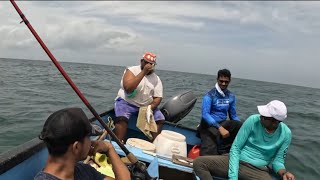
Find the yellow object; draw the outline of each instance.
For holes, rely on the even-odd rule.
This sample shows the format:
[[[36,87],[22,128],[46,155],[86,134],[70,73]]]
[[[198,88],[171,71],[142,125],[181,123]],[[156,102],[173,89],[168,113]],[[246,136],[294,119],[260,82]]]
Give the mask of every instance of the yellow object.
[[[108,157],[104,154],[99,153],[97,152],[93,157],[94,162],[100,166],[100,167],[95,169],[98,169],[96,170],[103,174],[110,177],[115,178],[115,175],[112,168],[112,165],[108,163]]]
[[[136,125],[138,129],[140,129],[151,141],[152,137],[151,132],[157,132],[157,125],[154,119],[153,114],[150,116],[150,120],[148,123],[147,118],[147,106],[143,106],[145,107],[140,107],[138,116]]]

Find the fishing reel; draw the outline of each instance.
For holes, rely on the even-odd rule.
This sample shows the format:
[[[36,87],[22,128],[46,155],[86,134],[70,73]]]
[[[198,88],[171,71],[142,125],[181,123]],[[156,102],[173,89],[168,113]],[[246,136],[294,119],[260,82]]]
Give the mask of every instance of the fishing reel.
[[[152,177],[148,174],[146,165],[144,165],[146,164],[140,161],[138,161],[138,162],[132,165],[128,166],[129,172],[130,170],[131,178],[133,180],[156,180],[159,178],[155,177]]]

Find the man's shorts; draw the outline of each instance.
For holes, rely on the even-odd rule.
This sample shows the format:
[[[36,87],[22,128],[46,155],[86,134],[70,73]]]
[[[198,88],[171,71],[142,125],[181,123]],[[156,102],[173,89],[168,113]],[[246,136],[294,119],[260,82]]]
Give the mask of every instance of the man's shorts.
[[[139,111],[139,107],[138,107],[134,105],[129,103],[120,97],[115,100],[114,108],[115,112],[115,116],[118,117],[123,116],[127,118],[128,120],[133,115],[138,116]],[[155,121],[164,120],[165,120],[165,118],[161,111],[157,108],[153,111],[154,119]]]

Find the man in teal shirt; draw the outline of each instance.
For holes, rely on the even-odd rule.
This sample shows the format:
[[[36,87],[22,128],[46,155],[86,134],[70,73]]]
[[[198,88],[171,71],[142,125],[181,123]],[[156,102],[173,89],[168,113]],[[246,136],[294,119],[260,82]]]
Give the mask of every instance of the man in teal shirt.
[[[270,165],[275,173],[285,180],[295,180],[294,175],[286,170],[284,163],[287,151],[291,141],[291,132],[287,125],[283,123],[287,116],[287,109],[284,103],[275,99],[266,105],[258,106],[259,114],[252,115],[244,122],[237,135],[232,145],[229,156],[206,156],[198,157],[194,162],[194,169],[197,175],[203,180],[207,180],[212,179],[212,176],[217,176],[227,178],[234,180],[241,179],[268,179],[272,180],[272,177],[267,166]]]

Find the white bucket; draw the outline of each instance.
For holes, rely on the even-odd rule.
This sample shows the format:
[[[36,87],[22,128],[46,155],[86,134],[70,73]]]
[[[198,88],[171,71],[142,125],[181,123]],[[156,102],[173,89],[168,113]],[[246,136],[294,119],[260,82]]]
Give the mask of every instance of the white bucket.
[[[184,135],[171,131],[166,130],[162,130],[162,131],[156,138],[153,143],[155,145],[157,154],[165,156],[171,158],[173,154],[179,155],[185,157],[187,157],[187,150],[186,139]]]
[[[155,145],[147,141],[141,139],[135,138],[129,138],[126,143],[127,144],[133,147],[139,148],[139,149],[148,151],[153,152],[155,152]]]

